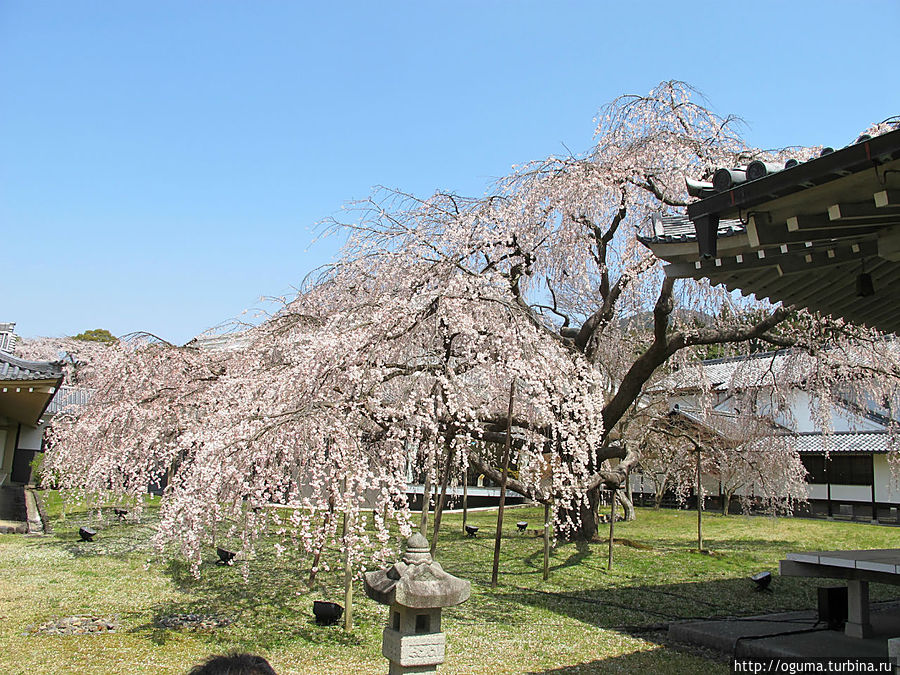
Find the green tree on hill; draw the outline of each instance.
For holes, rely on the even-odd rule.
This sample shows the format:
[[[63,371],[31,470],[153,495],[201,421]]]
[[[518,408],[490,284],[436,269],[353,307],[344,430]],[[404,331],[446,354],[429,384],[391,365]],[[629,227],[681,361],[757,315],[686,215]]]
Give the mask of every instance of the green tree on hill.
[[[92,342],[111,343],[117,342],[119,340],[106,329],[93,329],[91,330],[87,330],[79,334],[72,336],[72,339],[76,340]]]

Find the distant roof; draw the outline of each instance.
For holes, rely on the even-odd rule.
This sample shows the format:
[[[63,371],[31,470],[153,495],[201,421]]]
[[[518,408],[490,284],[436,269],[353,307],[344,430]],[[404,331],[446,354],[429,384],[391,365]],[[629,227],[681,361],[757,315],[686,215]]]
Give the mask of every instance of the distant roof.
[[[748,435],[754,435],[756,431],[771,431],[782,428],[773,421],[765,418],[755,418],[730,412],[714,410],[703,410],[696,408],[677,406],[669,414],[674,418],[683,418],[695,425],[706,429],[720,437],[734,441],[746,440]]]
[[[900,448],[900,439],[886,430],[858,431],[840,431],[829,433],[809,432],[781,433],[775,429],[783,429],[770,420],[766,426],[770,426],[775,437],[784,438],[798,453],[867,453],[884,454]],[[683,418],[698,426],[702,427],[724,439],[737,440],[747,435],[746,422],[739,414],[717,411],[702,411],[698,409],[681,407],[672,411],[672,416]],[[767,420],[759,420],[765,425]]]
[[[825,434],[817,432],[806,432],[787,435],[789,442],[801,453],[870,453],[883,454],[897,449],[900,445],[900,439],[884,430],[877,431],[848,431]]]
[[[785,350],[748,355],[705,360],[698,363],[686,366],[670,374],[659,386],[676,391],[695,390],[703,388],[707,385],[713,390],[724,391],[732,389],[741,389],[752,388],[773,384],[776,380],[779,384],[800,383],[804,378],[804,365],[808,365],[808,358],[801,354],[788,354]]]
[[[900,129],[870,138],[862,137],[858,142],[786,169],[762,172],[761,177],[750,180],[743,169],[723,169],[742,179],[723,191],[701,189],[702,198],[688,206],[687,216],[695,228],[693,237],[683,221],[672,218],[663,221],[661,231],[640,240],[669,264],[663,269],[669,278],[705,278],[728,289],[844,318],[848,321],[900,334],[900,312],[896,311],[900,286]]]
[[[28,381],[57,379],[63,377],[63,368],[60,362],[38,361],[30,361],[19,358],[5,352],[0,352],[0,381]]]
[[[201,335],[194,338],[185,345],[187,347],[193,347],[205,351],[237,351],[249,346],[252,342],[252,338],[249,330],[215,335]]]

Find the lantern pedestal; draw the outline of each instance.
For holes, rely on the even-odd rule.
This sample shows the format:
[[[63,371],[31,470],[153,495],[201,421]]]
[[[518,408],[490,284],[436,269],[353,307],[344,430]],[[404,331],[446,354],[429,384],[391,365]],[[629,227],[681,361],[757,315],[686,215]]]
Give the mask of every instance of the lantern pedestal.
[[[441,608],[463,603],[470,595],[470,583],[446,573],[431,557],[427,540],[418,532],[408,539],[406,552],[402,560],[384,570],[366,573],[364,586],[368,597],[391,607],[387,626],[384,630],[382,652],[389,662],[389,675],[424,674],[437,673],[437,666],[445,660],[446,638],[441,629]]]

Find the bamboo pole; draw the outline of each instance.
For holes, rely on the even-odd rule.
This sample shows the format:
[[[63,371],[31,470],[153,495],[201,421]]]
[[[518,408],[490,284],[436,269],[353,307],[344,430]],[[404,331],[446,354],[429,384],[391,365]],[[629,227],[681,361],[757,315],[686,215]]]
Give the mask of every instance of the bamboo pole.
[[[491,585],[492,589],[497,586],[499,570],[499,559],[501,544],[502,527],[510,456],[511,440],[511,423],[513,411],[515,388],[515,381],[513,380],[510,386],[509,403],[503,466],[501,478],[500,497],[494,551]]]

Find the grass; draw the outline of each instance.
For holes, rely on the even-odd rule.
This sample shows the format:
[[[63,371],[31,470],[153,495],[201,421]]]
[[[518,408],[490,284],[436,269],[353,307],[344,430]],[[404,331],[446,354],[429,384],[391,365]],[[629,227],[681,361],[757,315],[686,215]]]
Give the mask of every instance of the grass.
[[[663,673],[726,673],[728,664],[666,644],[664,625],[679,618],[746,615],[814,606],[816,580],[775,578],[772,593],[756,593],[747,576],[762,569],[777,570],[777,561],[791,550],[892,547],[896,529],[871,525],[808,520],[704,516],[705,543],[712,555],[694,553],[696,520],[693,512],[639,510],[636,522],[616,524],[615,569],[606,570],[606,542],[560,545],[552,551],[550,581],[542,581],[542,539],[515,532],[515,520],[541,523],[542,509],[518,508],[506,520],[499,587],[489,588],[496,511],[470,514],[469,522],[482,527],[476,539],[463,537],[459,514],[445,515],[437,558],[448,572],[472,581],[472,596],[464,605],[443,611],[449,652],[441,674],[511,673],[563,674],[649,671]],[[44,506],[53,523],[52,536],[0,535],[0,673],[182,673],[209,654],[235,649],[265,654],[279,673],[380,673],[387,669],[379,647],[388,609],[367,599],[357,582],[354,600],[355,630],[348,635],[338,627],[318,627],[311,619],[312,599],[344,600],[339,574],[320,573],[315,593],[305,587],[310,558],[290,552],[278,558],[265,546],[250,564],[250,579],[244,582],[239,567],[217,567],[212,549],[197,581],[183,562],[153,559],[148,543],[156,513],[151,504],[138,523],[118,523],[111,514],[99,521],[85,510],[65,510],[57,495],[49,493]],[[77,613],[116,617],[123,627],[113,635],[57,636],[33,632],[39,624]],[[223,614],[235,620],[230,626],[207,631],[163,629],[160,618],[179,613]],[[872,599],[900,598],[900,589],[872,584]],[[76,530],[87,523],[100,529],[93,544],[80,542]]]

